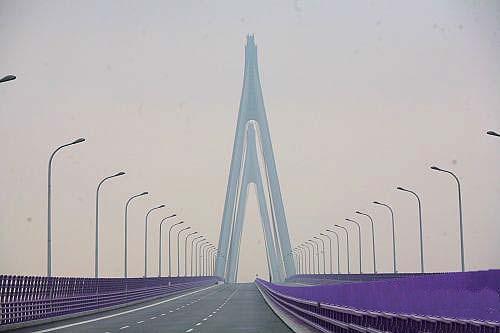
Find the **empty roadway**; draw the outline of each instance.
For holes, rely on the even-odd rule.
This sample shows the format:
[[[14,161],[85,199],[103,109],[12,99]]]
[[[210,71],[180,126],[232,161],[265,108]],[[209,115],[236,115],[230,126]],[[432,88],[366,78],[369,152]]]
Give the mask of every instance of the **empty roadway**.
[[[15,332],[95,332],[99,333],[154,332],[180,332],[184,333],[203,332],[293,332],[269,309],[253,282],[244,284],[229,284],[204,288],[200,291],[190,292],[114,310],[23,329]]]

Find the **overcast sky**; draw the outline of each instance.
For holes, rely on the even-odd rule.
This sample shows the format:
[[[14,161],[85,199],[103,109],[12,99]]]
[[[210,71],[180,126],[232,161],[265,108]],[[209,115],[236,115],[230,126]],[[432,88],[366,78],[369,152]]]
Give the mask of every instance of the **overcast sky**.
[[[106,182],[102,188],[100,218],[101,272],[103,276],[123,275],[123,217],[126,198],[147,189],[151,194],[132,203],[129,220],[129,275],[140,276],[143,270],[144,213],[151,207],[164,202],[169,207],[150,215],[149,273],[156,276],[159,219],[174,212],[215,244],[218,240],[243,75],[245,35],[254,32],[258,49],[262,87],[292,244],[296,245],[344,218],[356,218],[362,225],[364,271],[371,269],[370,229],[367,220],[353,213],[356,209],[368,212],[374,217],[379,271],[392,269],[390,222],[389,212],[370,203],[375,199],[392,205],[395,212],[399,271],[419,270],[417,205],[414,198],[394,188],[399,185],[414,189],[422,198],[426,269],[430,271],[457,270],[460,262],[457,188],[451,176],[429,170],[432,164],[453,170],[462,180],[466,265],[469,270],[500,268],[500,139],[484,135],[488,129],[500,131],[500,2],[494,1],[202,1],[0,1],[0,75],[15,74],[18,80],[0,84],[0,144],[3,158],[0,168],[0,274],[46,274],[47,162],[53,148],[83,135],[88,141],[59,152],[53,163],[53,275],[93,276],[95,193],[98,180],[117,171],[126,171],[128,175]],[[247,210],[239,268],[240,280],[253,280],[255,274],[266,275],[264,243],[255,197],[251,194]],[[350,228],[353,263],[357,261],[356,229]]]

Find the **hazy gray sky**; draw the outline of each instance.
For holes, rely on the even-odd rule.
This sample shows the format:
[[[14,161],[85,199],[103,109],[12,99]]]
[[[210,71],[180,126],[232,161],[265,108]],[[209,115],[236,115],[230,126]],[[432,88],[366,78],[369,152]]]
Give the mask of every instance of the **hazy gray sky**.
[[[53,148],[82,135],[88,141],[61,152],[55,158],[53,180],[53,275],[93,275],[95,189],[100,178],[123,169],[128,175],[107,183],[102,187],[100,220],[101,272],[104,276],[120,276],[123,269],[123,217],[125,200],[131,195],[148,189],[150,196],[133,202],[129,222],[130,276],[142,275],[144,215],[151,206],[165,202],[169,208],[151,215],[149,254],[151,274],[157,274],[158,225],[161,218],[174,212],[215,243],[218,239],[243,76],[245,35],[255,32],[263,91],[292,243],[297,244],[360,210],[374,214],[379,271],[390,271],[392,262],[389,212],[370,203],[375,199],[389,203],[395,208],[399,271],[418,270],[418,219],[415,199],[394,189],[399,185],[413,189],[422,195],[426,264],[429,271],[454,270],[460,268],[456,185],[450,176],[428,170],[432,163],[455,171],[462,181],[466,266],[470,270],[500,268],[500,139],[484,135],[486,129],[500,130],[500,3],[496,1],[421,1],[0,1],[0,74],[16,74],[18,80],[0,85],[0,145],[4,158],[0,168],[0,274],[46,274],[47,160]],[[254,196],[250,196],[239,267],[241,281],[267,274],[262,232]],[[364,271],[371,267],[369,222],[357,217],[363,225]],[[357,242],[351,241],[353,259],[357,258]]]

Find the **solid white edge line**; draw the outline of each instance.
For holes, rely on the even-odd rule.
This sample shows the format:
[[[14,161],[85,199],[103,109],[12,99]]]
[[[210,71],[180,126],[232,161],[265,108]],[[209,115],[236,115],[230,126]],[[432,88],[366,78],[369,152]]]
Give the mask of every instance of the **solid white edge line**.
[[[217,285],[214,285],[198,290],[190,292],[189,293],[177,296],[155,303],[133,309],[114,314],[100,317],[83,321],[65,325],[60,326],[46,329],[37,331],[32,331],[32,333],[41,333],[50,332],[66,328],[80,325],[97,321],[114,317],[119,316],[125,314],[131,313],[162,304],[175,300],[207,290],[219,286]]]

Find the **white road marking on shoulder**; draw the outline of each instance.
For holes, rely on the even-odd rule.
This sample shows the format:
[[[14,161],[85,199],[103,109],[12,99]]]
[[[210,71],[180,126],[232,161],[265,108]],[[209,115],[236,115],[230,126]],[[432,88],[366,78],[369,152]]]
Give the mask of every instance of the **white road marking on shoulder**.
[[[153,320],[157,318],[158,317],[154,316],[149,319],[152,320]]]
[[[199,326],[203,323],[199,322],[196,324],[195,325],[195,326]]]
[[[177,296],[158,302],[140,307],[125,311],[109,315],[83,321],[65,325],[60,326],[32,332],[33,333],[43,333],[50,332],[62,329],[80,325],[89,323],[101,320],[115,317],[126,314],[135,312],[162,304],[188,296],[207,290],[218,286],[214,285],[201,289],[197,290],[184,294]]]
[[[187,330],[184,332],[189,332],[193,331],[193,328],[191,328]]]
[[[142,320],[140,321],[138,321],[137,324],[140,324],[145,322]]]
[[[125,326],[124,326],[120,328],[118,329],[121,330],[128,328],[130,327],[127,325]]]

